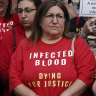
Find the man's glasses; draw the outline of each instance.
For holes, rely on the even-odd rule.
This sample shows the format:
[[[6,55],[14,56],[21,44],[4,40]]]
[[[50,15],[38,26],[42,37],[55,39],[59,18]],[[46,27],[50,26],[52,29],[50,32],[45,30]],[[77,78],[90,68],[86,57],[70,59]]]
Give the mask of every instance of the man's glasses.
[[[23,9],[19,8],[16,9],[16,10],[18,14],[22,14],[24,10],[24,14],[25,13],[27,14],[32,12],[37,9],[32,9],[27,7]]]
[[[57,15],[51,14],[47,14],[46,13],[45,18],[49,20],[53,20],[55,16],[57,20],[60,21],[64,21],[64,15],[62,14],[55,14]]]

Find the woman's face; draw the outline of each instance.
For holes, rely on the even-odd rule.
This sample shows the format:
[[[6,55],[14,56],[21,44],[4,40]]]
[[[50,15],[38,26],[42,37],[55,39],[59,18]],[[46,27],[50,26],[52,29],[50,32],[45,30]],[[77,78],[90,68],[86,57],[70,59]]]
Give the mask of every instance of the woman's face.
[[[33,2],[34,1],[24,0],[19,2],[17,11],[18,13],[19,19],[24,28],[28,28],[32,27],[33,22],[36,12],[36,7]]]
[[[61,10],[58,6],[54,6],[50,8],[43,18],[40,25],[42,27],[43,33],[43,37],[44,35],[47,36],[58,36],[56,37],[61,36],[62,36],[62,34],[64,31],[64,24],[65,22],[63,10]]]
[[[9,2],[9,0],[0,0],[0,13],[6,12],[7,7]]]

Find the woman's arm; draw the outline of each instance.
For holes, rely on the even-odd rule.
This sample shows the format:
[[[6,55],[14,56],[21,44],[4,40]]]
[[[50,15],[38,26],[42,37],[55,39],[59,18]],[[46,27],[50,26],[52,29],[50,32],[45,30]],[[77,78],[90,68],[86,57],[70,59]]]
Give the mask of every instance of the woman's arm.
[[[84,96],[82,94],[85,92],[88,86],[82,81],[78,79],[72,84],[72,85],[63,92],[60,96]]]
[[[35,95],[37,94],[23,84],[19,84],[21,85],[16,86],[13,91],[16,96],[37,96],[39,95]]]
[[[8,32],[5,33],[7,34],[3,34],[3,37],[1,41],[0,42],[0,79],[3,85],[3,86],[8,87],[9,83],[9,69],[11,56],[14,51],[13,48],[12,44],[13,44],[12,40],[13,41],[12,35],[13,37],[13,34],[11,35],[12,32],[10,31]]]
[[[9,77],[10,91],[9,89],[10,93],[11,95],[13,91],[15,95],[18,96],[37,96],[35,92],[34,92],[29,88],[25,85],[24,84],[21,79],[23,70],[24,70],[23,55],[23,48],[21,44],[19,47],[18,45],[18,47],[15,52],[15,54],[14,52],[11,58],[11,61],[9,74],[10,76]]]
[[[75,41],[74,46],[74,52],[75,50],[74,55],[74,63],[77,73],[77,78],[72,85],[68,88],[62,93],[61,94],[60,96],[83,96],[85,92],[86,92],[88,87],[92,87],[92,85],[94,81],[95,73],[94,75],[95,71],[95,59],[93,54],[90,50],[90,49],[86,43],[82,38],[78,37]]]

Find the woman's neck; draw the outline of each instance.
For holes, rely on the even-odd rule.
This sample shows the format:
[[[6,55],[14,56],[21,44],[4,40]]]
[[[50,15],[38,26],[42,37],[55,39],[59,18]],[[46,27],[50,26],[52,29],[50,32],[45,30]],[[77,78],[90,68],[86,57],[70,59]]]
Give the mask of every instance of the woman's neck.
[[[55,43],[62,39],[62,36],[58,36],[60,37],[50,38],[42,37],[41,40],[46,43],[49,44]]]
[[[31,33],[32,33],[32,29],[26,30],[25,28],[25,34],[27,38],[30,37]]]
[[[41,38],[42,41],[48,44],[50,44],[58,42],[60,39],[61,41],[62,35],[63,34],[46,34],[44,31],[43,34]]]

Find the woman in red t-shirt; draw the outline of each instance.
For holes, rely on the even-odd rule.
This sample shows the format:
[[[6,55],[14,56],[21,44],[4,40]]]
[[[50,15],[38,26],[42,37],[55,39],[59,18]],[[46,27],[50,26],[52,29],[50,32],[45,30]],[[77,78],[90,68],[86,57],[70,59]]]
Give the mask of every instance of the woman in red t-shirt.
[[[88,87],[91,87],[94,80],[95,63],[95,59],[93,54],[86,43],[82,38],[76,36],[75,33],[70,33],[69,30],[69,24],[70,20],[68,12],[66,8],[63,3],[59,1],[61,0],[46,0],[40,7],[37,11],[35,18],[32,33],[33,31],[33,33],[28,40],[24,40],[18,47],[11,59],[10,72],[9,71],[10,77],[10,93],[14,92],[16,96],[38,96],[36,95],[43,96],[86,96],[87,91],[86,93]],[[74,51],[73,53],[72,46],[72,41],[75,36],[76,38],[74,44]]]
[[[11,13],[11,0],[1,0],[0,3],[0,40],[1,40],[4,33],[10,31],[8,30],[12,29],[13,26],[17,24],[19,24],[19,22],[18,15],[16,13],[12,14]]]
[[[17,5],[18,5],[17,8],[17,14],[10,15],[12,14],[9,15],[12,16],[8,18],[10,19],[5,20],[7,19],[2,20],[5,22],[8,22],[13,21],[10,23],[13,23],[9,26],[8,24],[8,28],[12,28],[12,26],[14,26],[14,32],[13,31],[13,30],[11,30],[7,32],[6,31],[4,35],[3,33],[5,32],[2,32],[3,36],[2,40],[0,40],[0,79],[3,85],[4,89],[3,96],[9,96],[9,69],[11,57],[15,50],[14,50],[19,44],[22,40],[29,36],[32,32],[32,27],[34,18],[36,11],[41,3],[41,0],[18,0]],[[16,24],[17,25],[18,20],[15,18],[18,16],[16,16],[18,13],[19,19],[21,24],[17,26],[15,26],[15,22]],[[4,1],[4,0],[1,0],[0,3],[2,2],[3,5],[3,1],[4,3],[5,5],[5,1],[7,1],[6,2],[7,4],[8,0],[6,0]],[[14,35],[13,37],[13,32],[14,34]],[[2,17],[3,18],[6,16]],[[6,24],[8,23],[3,23]],[[9,3],[11,3],[10,1]],[[13,22],[14,20],[14,24]]]
[[[16,13],[12,14],[11,13],[11,0],[0,0],[0,42],[2,42],[2,40],[1,40],[3,36],[3,34],[7,32],[12,29],[12,28],[15,24],[19,24],[19,20],[17,14]],[[0,88],[1,88],[0,91],[0,96],[1,96],[2,91],[1,93],[1,90],[4,89],[2,88],[6,86],[3,85],[4,86],[1,86],[2,84],[1,83],[1,82],[2,81],[0,77]],[[4,92],[5,93],[6,92],[7,93],[6,89]],[[0,76],[1,78],[2,77],[1,73]],[[0,49],[0,51],[2,51],[2,49]],[[9,95],[4,95],[7,96]],[[1,44],[0,46],[1,48]],[[1,61],[0,63],[1,65]],[[2,70],[4,70],[3,68]],[[6,39],[6,38],[5,37],[5,39]],[[1,55],[1,52],[0,53]]]

